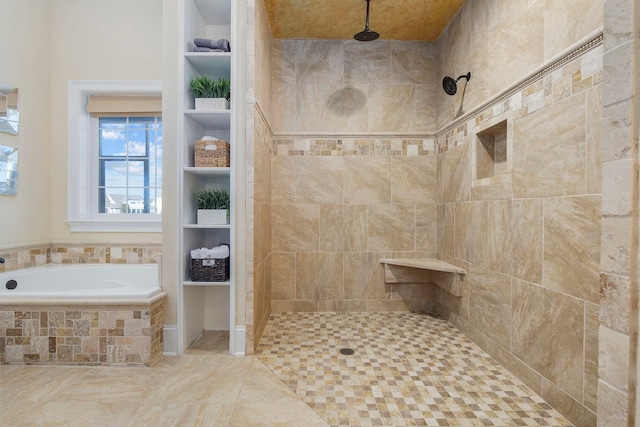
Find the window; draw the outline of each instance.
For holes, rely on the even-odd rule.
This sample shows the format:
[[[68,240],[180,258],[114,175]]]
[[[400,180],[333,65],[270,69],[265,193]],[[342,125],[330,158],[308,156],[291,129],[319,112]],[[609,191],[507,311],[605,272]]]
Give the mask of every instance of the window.
[[[69,127],[68,222],[72,231],[137,232],[161,232],[162,192],[162,128],[160,82],[86,81],[71,81],[69,85]]]
[[[107,214],[142,213],[160,214],[162,209],[161,201],[162,197],[161,157],[162,153],[162,128],[161,117],[99,117],[99,180],[97,189],[98,193],[98,212]]]

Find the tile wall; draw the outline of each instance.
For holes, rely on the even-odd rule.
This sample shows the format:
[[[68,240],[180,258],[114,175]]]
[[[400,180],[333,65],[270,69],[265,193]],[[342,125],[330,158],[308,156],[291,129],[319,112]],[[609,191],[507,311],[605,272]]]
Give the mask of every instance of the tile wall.
[[[587,426],[596,424],[598,369],[598,333],[600,294],[601,163],[602,101],[602,46],[600,38],[578,54],[569,56],[505,97],[438,136],[438,257],[468,270],[461,300],[440,292],[442,313],[493,357],[506,366],[577,425]],[[488,172],[480,167],[487,155],[493,168]],[[486,149],[492,143],[495,151]],[[493,137],[487,144],[486,135]]]
[[[296,311],[383,311],[398,310],[431,311],[435,302],[435,290],[429,285],[385,285],[379,259],[391,257],[417,258],[434,257],[436,247],[435,230],[437,192],[435,147],[432,139],[333,138],[311,139],[273,139],[271,236],[272,250],[272,310],[277,312]]]
[[[6,304],[0,305],[0,363],[15,364],[98,365],[152,365],[162,354],[162,334],[166,297],[149,305],[129,306],[87,305],[77,304],[62,306],[25,305],[15,306]]]

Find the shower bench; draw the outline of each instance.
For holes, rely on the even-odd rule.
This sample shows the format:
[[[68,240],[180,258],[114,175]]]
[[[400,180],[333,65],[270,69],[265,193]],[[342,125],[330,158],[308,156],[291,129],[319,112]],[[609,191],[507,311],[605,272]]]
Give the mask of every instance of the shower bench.
[[[453,295],[457,297],[462,297],[462,282],[463,276],[467,274],[466,270],[441,260],[435,259],[380,259],[379,261],[384,267],[384,279],[386,284],[419,283],[432,283]]]

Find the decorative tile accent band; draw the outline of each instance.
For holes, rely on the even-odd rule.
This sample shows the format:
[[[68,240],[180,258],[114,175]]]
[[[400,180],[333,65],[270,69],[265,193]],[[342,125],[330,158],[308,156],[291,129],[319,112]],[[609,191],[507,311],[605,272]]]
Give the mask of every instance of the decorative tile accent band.
[[[161,248],[160,244],[134,245],[97,245],[93,244],[83,245],[67,245],[54,244],[48,245],[26,246],[0,250],[0,257],[5,258],[5,263],[0,265],[0,272],[9,271],[50,264],[113,263],[124,264],[157,263]]]
[[[42,306],[38,305],[20,306],[0,305],[0,362],[4,364],[111,365],[119,364],[130,365],[153,365],[162,353],[162,330],[166,300],[166,295],[159,300],[145,305],[118,306],[98,305],[87,306],[80,303],[76,305]]]
[[[274,137],[273,142],[273,154],[277,156],[402,156],[435,155],[434,139],[430,138],[425,139],[421,138],[410,139],[400,138],[280,138]]]
[[[467,119],[444,130],[437,135],[438,149],[440,153],[445,152],[449,149],[466,142],[465,138],[470,130],[506,112],[511,111],[515,120],[520,119],[544,108],[549,107],[601,83],[603,76],[603,60],[602,35],[570,53],[524,81],[495,101],[471,115]]]

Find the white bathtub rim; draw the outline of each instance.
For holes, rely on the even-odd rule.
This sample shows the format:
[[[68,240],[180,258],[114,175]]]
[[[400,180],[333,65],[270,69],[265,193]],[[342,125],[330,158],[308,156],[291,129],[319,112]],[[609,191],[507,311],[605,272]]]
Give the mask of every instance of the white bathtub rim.
[[[51,306],[55,308],[62,306],[74,307],[83,306],[101,307],[104,306],[138,306],[143,307],[151,305],[167,297],[167,293],[161,290],[161,292],[149,298],[145,299],[136,298],[132,299],[111,299],[104,298],[100,299],[92,298],[82,299],[78,298],[72,299],[66,299],[56,298],[44,299],[40,298],[36,299],[0,299],[0,310],[10,307],[21,306],[19,307],[30,306]]]

